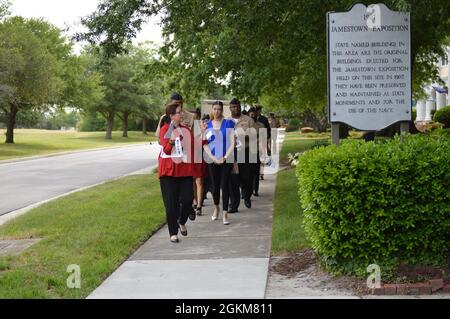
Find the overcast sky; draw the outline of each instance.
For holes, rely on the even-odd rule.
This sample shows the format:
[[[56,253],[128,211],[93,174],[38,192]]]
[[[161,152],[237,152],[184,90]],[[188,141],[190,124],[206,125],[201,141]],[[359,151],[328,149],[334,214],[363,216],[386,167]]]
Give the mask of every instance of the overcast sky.
[[[67,26],[71,28],[70,34],[83,30],[79,21],[81,17],[85,16],[95,11],[98,1],[96,0],[12,0],[12,14],[27,17],[41,17],[61,28],[66,28]],[[152,18],[139,34],[134,42],[152,41],[158,44],[162,44],[161,29],[157,23],[157,18]]]

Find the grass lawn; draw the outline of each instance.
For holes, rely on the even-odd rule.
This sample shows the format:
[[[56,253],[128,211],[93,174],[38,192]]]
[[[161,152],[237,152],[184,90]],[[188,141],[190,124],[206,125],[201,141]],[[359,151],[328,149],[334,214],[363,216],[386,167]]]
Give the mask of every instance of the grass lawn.
[[[128,132],[129,138],[123,138],[121,130],[113,132],[113,140],[105,140],[105,132],[82,132],[45,130],[25,129],[15,129],[15,144],[5,144],[4,140],[0,140],[0,161],[8,159],[40,155],[76,150],[118,146],[127,144],[151,141],[157,140],[153,132],[149,132],[148,136],[143,135],[142,132],[132,131]],[[0,130],[0,138],[4,139],[5,130]]]
[[[272,254],[278,254],[284,252],[291,252],[311,247],[306,237],[303,225],[303,211],[300,205],[300,201],[298,193],[298,184],[294,167],[278,172],[277,177],[275,195],[273,224],[272,243]],[[302,134],[298,132],[290,132],[286,134],[280,154],[280,163],[286,163],[288,153],[302,152],[309,149],[313,145],[314,141],[326,139],[328,135],[320,134]]]
[[[17,256],[0,257],[0,299],[7,298],[84,298],[98,286],[147,239],[165,223],[165,216],[157,176],[153,174],[128,177],[91,188],[45,204],[10,222],[0,228],[0,239],[39,238],[43,239]],[[70,274],[66,272],[70,264],[79,264],[81,271],[81,289],[68,289],[65,282]]]
[[[287,133],[280,152],[280,163],[286,163],[287,159],[287,155],[290,153],[302,152],[309,149],[315,141],[328,139],[331,140],[329,133],[308,133],[292,132]]]

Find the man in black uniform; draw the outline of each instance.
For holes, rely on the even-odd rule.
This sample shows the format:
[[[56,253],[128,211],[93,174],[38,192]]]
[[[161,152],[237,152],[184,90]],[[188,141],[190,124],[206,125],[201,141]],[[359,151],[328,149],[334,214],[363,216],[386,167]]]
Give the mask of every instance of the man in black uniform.
[[[258,122],[262,123],[267,130],[267,155],[271,157],[271,147],[270,143],[271,139],[271,130],[269,122],[267,117],[266,117],[261,114],[262,110],[262,106],[261,105],[257,105],[255,109],[256,111],[256,117]],[[264,179],[263,166],[266,163],[262,163],[262,169],[260,173],[260,179],[262,180]]]
[[[247,135],[249,133],[249,129],[254,127],[254,121],[249,116],[242,114],[240,101],[234,97],[230,102],[231,119],[235,124],[235,132],[237,138],[235,152],[235,160],[238,162],[233,165],[238,165],[237,174],[232,174],[230,189],[231,199],[231,211],[233,212],[237,211],[240,200],[239,184],[241,186],[244,203],[247,208],[251,208],[252,182],[249,149],[249,139]]]

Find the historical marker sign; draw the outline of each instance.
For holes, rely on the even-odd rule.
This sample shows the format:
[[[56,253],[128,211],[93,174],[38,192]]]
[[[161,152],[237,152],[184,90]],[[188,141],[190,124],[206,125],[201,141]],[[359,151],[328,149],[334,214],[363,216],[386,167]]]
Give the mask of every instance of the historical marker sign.
[[[329,118],[330,122],[341,122],[362,130],[380,130],[396,122],[411,120],[411,61],[410,38],[410,13],[393,12],[383,4],[370,5],[356,4],[350,11],[337,13],[329,12],[327,16],[328,21],[328,86]]]

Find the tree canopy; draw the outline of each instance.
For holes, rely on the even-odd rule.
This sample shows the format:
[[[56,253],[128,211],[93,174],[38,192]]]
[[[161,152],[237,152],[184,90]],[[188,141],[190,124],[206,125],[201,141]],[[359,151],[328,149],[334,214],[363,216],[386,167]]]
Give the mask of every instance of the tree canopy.
[[[328,1],[306,0],[267,0],[263,1],[219,0],[210,1],[196,0],[171,1],[167,0],[150,1],[140,0],[103,0],[95,13],[83,20],[90,31],[80,37],[99,43],[104,47],[107,57],[123,51],[125,43],[134,37],[149,15],[157,14],[162,17],[163,32],[165,43],[161,51],[163,56],[186,82],[190,83],[193,91],[197,88],[204,90],[219,84],[245,100],[255,102],[264,95],[276,96],[291,95],[295,91],[295,100],[290,101],[307,106],[324,105],[326,94],[326,12],[331,11],[346,11],[354,4],[353,0]],[[415,92],[421,94],[420,86],[437,77],[434,61],[444,54],[443,47],[450,33],[450,3],[437,0],[422,1],[418,0],[389,0],[384,3],[394,10],[410,10],[412,15],[412,50]],[[360,1],[368,5],[374,1]]]
[[[10,12],[11,1],[7,0],[0,0],[0,19],[1,19],[11,13]]]
[[[34,23],[29,24],[27,20],[17,17],[9,18],[0,23],[0,92],[1,100],[0,107],[2,111],[6,116],[8,120],[7,138],[6,143],[14,143],[13,132],[16,116],[20,110],[35,107],[57,99],[62,86],[62,80],[58,77],[61,66],[57,58],[49,52],[45,42],[33,32]]]
[[[127,47],[127,53],[117,55],[108,59],[107,63],[100,63],[100,55],[102,51],[94,47],[89,48],[84,54],[85,58],[90,60],[94,67],[101,75],[101,85],[103,89],[104,96],[98,102],[84,107],[84,110],[98,112],[106,119],[107,126],[106,139],[112,138],[112,132],[115,118],[118,117],[123,121],[123,136],[127,137],[128,120],[131,115],[142,120],[156,117],[159,113],[164,102],[163,93],[163,82],[161,78],[158,63],[155,59],[155,52],[145,44],[138,46],[134,46],[130,44]]]

